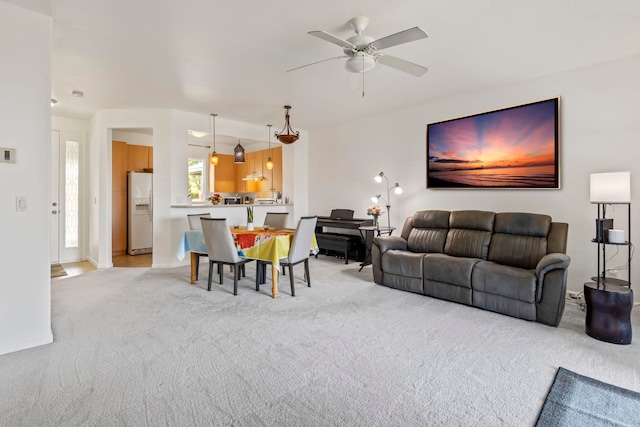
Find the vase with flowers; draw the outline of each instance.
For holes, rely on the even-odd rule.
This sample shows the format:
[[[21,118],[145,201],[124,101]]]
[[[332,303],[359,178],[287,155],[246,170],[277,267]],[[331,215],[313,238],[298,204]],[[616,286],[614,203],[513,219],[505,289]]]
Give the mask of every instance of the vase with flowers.
[[[376,205],[371,207],[367,208],[367,215],[369,215],[373,217],[373,227],[376,229],[380,228],[379,227],[379,218],[382,214],[382,211],[380,206]]]
[[[217,205],[221,203],[222,201],[222,196],[218,193],[216,193],[209,197],[209,199],[213,205]]]

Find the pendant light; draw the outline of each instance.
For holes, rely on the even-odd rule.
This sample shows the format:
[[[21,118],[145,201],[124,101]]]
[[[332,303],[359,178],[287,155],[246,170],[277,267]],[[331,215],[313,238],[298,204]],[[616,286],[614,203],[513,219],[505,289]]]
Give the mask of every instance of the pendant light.
[[[241,145],[239,140],[237,145],[234,149],[234,163],[237,164],[244,164],[245,162],[245,151],[243,147]]]
[[[293,143],[297,141],[299,137],[299,131],[294,132],[290,125],[290,118],[289,111],[292,107],[286,104],[284,107],[286,111],[285,118],[285,124],[283,130],[279,133],[276,132],[274,135],[284,144],[289,144]]]
[[[214,166],[218,165],[219,160],[218,156],[216,152],[216,146],[215,125],[215,119],[217,115],[218,114],[212,113],[211,116],[212,117],[211,121],[212,125],[211,126],[213,138],[213,152],[210,157],[210,163]]]
[[[271,151],[270,142],[271,144],[270,138],[272,125],[270,124],[268,124],[268,134],[269,144],[268,155],[268,159],[266,163],[266,166],[268,170],[272,170],[274,166],[271,156]]]

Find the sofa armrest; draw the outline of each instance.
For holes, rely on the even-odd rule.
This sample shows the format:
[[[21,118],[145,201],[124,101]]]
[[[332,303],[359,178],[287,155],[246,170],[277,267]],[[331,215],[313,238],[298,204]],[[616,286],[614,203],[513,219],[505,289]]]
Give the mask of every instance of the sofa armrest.
[[[538,284],[536,295],[537,302],[540,302],[542,298],[543,287],[545,275],[550,271],[559,269],[566,270],[570,263],[570,257],[562,253],[552,253],[544,256],[538,263],[536,267],[536,273]]]
[[[398,236],[382,236],[378,237],[375,237],[373,243],[374,245],[378,246],[380,253],[383,254],[389,250],[407,250],[408,244],[406,240]]]

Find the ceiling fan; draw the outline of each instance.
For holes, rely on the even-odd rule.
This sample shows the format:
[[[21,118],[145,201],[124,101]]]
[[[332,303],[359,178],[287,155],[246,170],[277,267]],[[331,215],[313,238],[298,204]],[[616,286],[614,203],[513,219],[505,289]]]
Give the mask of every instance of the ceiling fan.
[[[352,73],[363,73],[372,69],[379,63],[406,73],[419,77],[426,73],[427,68],[405,60],[381,53],[381,50],[398,45],[429,37],[427,33],[419,27],[415,27],[377,39],[362,34],[370,20],[362,15],[351,19],[349,23],[354,30],[356,35],[344,40],[325,31],[310,31],[309,34],[339,46],[343,48],[344,55],[315,62],[288,70],[292,71],[320,63],[341,58],[346,58],[345,69]]]

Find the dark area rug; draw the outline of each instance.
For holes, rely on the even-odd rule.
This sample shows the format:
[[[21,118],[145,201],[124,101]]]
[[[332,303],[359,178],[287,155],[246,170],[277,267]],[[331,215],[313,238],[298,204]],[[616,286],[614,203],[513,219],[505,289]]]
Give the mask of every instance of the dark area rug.
[[[541,427],[552,426],[640,426],[640,393],[622,388],[587,377],[578,374],[561,367],[557,371],[556,376],[539,415],[536,425]]]
[[[51,264],[51,278],[67,276],[67,274],[61,264]]]

